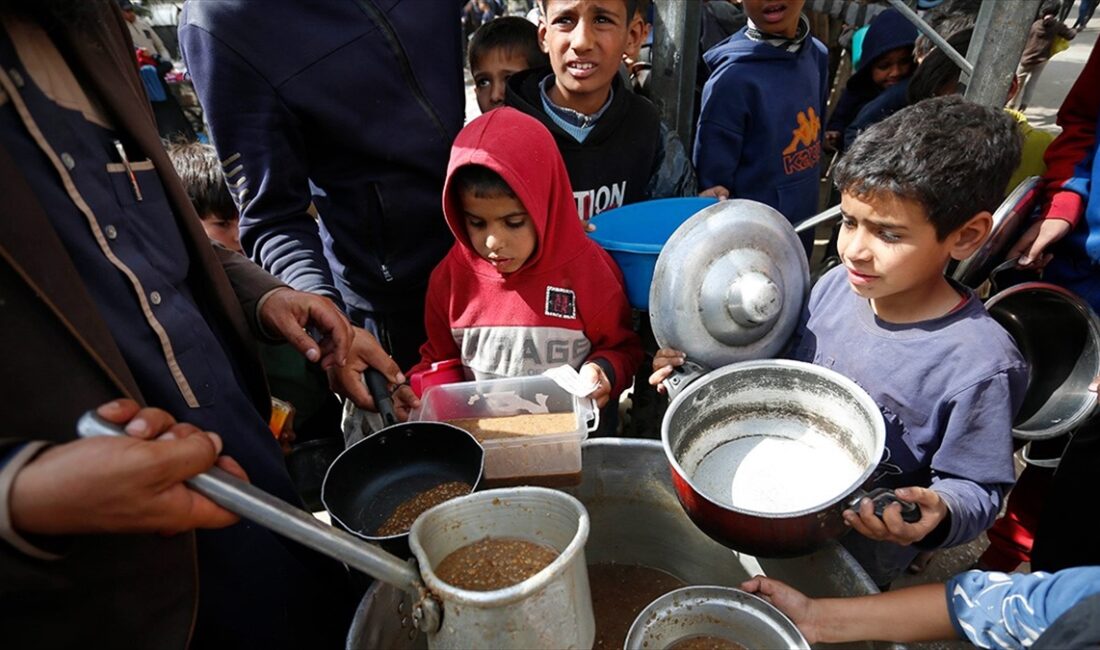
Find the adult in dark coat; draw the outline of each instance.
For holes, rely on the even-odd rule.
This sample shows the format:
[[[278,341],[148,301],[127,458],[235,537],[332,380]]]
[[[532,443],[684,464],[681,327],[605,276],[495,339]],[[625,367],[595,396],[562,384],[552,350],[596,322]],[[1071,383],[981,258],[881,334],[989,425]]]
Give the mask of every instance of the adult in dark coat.
[[[109,0],[0,0],[0,310],[4,427],[0,435],[0,627],[5,648],[129,647],[180,648],[187,646],[302,647],[303,639],[339,638],[339,626],[295,618],[315,604],[299,601],[343,580],[342,568],[247,522],[241,522],[182,485],[182,480],[211,466],[223,448],[241,463],[224,458],[216,462],[287,498],[295,498],[278,449],[265,424],[271,403],[255,352],[255,337],[287,340],[327,368],[335,386],[369,407],[359,374],[370,363],[397,381],[399,371],[369,334],[351,326],[328,299],[292,290],[240,256],[212,247],[164,151],[132,55],[132,44],[118,7]],[[133,437],[74,441],[76,418],[97,406],[103,416],[127,427]],[[309,324],[324,334],[319,345],[304,333]],[[193,528],[222,528],[193,534]],[[342,611],[327,618],[347,620]]]

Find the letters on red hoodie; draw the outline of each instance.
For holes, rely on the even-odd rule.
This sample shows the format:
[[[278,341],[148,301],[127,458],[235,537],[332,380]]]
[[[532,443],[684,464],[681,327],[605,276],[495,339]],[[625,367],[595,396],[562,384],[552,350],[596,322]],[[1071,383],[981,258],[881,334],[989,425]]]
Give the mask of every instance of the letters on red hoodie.
[[[612,384],[613,397],[628,387],[643,357],[639,340],[630,328],[631,318],[620,272],[607,253],[583,233],[565,166],[550,132],[534,118],[504,106],[475,119],[458,135],[451,153],[443,199],[445,218],[457,241],[430,277],[425,314],[428,341],[421,347],[421,361],[409,374],[429,368],[431,363],[457,357],[476,379],[538,374],[551,367],[568,364],[577,369],[585,362],[596,362],[605,370]],[[489,167],[506,181],[529,214],[539,239],[535,250],[521,268],[504,276],[471,248],[461,207],[451,180],[456,169],[473,164]]]

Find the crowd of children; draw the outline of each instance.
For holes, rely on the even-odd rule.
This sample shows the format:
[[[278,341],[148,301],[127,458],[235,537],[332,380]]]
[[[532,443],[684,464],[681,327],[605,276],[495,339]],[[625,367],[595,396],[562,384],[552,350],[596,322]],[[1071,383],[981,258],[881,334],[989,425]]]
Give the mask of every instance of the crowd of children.
[[[455,241],[427,281],[425,339],[412,375],[440,361],[459,359],[469,378],[518,377],[567,363],[579,371],[599,405],[616,404],[644,360],[619,273],[609,255],[584,234],[590,220],[603,211],[654,198],[702,195],[755,200],[773,207],[794,224],[818,212],[823,146],[844,152],[833,172],[842,214],[837,250],[842,264],[816,282],[787,355],[839,371],[865,389],[881,408],[887,425],[886,451],[872,482],[921,507],[921,519],[906,524],[896,504],[877,516],[868,500],[844,515],[853,532],[841,541],[884,590],[921,551],[970,542],[993,524],[1014,481],[1012,422],[1027,389],[1028,369],[1013,340],[988,314],[977,295],[943,275],[947,263],[969,257],[990,235],[993,211],[1021,178],[1043,173],[1042,154],[1051,137],[1030,127],[1020,112],[978,106],[961,99],[957,69],[941,50],[918,42],[916,28],[895,9],[879,13],[865,35],[861,60],[827,121],[828,56],[802,12],[805,0],[742,0],[746,26],[702,55],[708,70],[691,156],[648,101],[623,82],[624,55],[632,62],[646,36],[646,3],[636,0],[540,0],[538,26],[518,16],[489,20],[473,33],[466,51],[481,116],[468,124],[454,140],[442,190],[443,215]],[[960,576],[944,587],[891,594],[878,601],[840,603],[812,601],[778,582],[759,578],[744,586],[771,599],[815,640],[916,639],[958,632],[976,642],[997,634],[1006,621],[974,623],[977,595],[998,576]],[[183,145],[170,150],[211,240],[242,254],[234,202],[218,176],[221,169],[214,149]],[[1080,217],[1087,179],[1069,171],[1071,154],[1060,154],[1064,191],[1052,196],[1046,220],[1029,234],[1023,263],[1047,262],[1046,244],[1068,233]],[[1021,65],[1015,105],[1025,107],[1055,35],[1072,38],[1073,33],[1050,23],[1059,6],[1046,4],[1031,34],[1036,56]],[[1066,585],[1042,628],[1096,589],[1094,571],[1004,582],[1030,592]],[[1093,237],[1077,232],[1069,241],[1082,262],[1067,286],[1080,279],[1093,299]],[[649,382],[656,386],[685,360],[682,352],[659,350]],[[917,633],[874,627],[909,608],[919,611]],[[973,23],[944,21],[949,44],[965,53]],[[871,613],[862,625],[849,622],[848,612],[866,606]]]

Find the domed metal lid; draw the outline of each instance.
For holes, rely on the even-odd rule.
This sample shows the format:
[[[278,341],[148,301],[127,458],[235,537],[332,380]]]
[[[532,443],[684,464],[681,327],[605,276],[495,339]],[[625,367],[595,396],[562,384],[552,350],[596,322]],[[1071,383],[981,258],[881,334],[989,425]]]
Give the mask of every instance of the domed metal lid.
[[[780,352],[796,327],[809,290],[809,270],[803,247],[791,224],[776,209],[754,201],[735,199],[721,202],[698,212],[676,230],[663,248],[656,265],[649,298],[652,326],[658,344],[684,351],[689,358],[714,368],[740,361],[772,357]]]

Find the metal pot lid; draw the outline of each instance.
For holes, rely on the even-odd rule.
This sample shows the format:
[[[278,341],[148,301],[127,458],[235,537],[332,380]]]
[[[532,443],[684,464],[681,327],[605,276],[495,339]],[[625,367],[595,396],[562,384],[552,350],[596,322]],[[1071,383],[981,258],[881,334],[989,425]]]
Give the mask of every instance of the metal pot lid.
[[[981,247],[965,260],[961,261],[951,275],[955,280],[968,287],[975,289],[988,279],[994,268],[1002,261],[1007,251],[1016,240],[1024,224],[1039,204],[1039,177],[1033,176],[1025,179],[1015,188],[993,214],[993,222],[990,234]]]
[[[700,211],[682,224],[665,244],[657,261],[649,299],[652,326],[658,345],[684,351],[689,358],[714,368],[740,361],[773,357],[780,352],[796,327],[809,290],[809,270],[803,246],[790,223],[777,210],[755,201],[735,199],[721,202]]]

